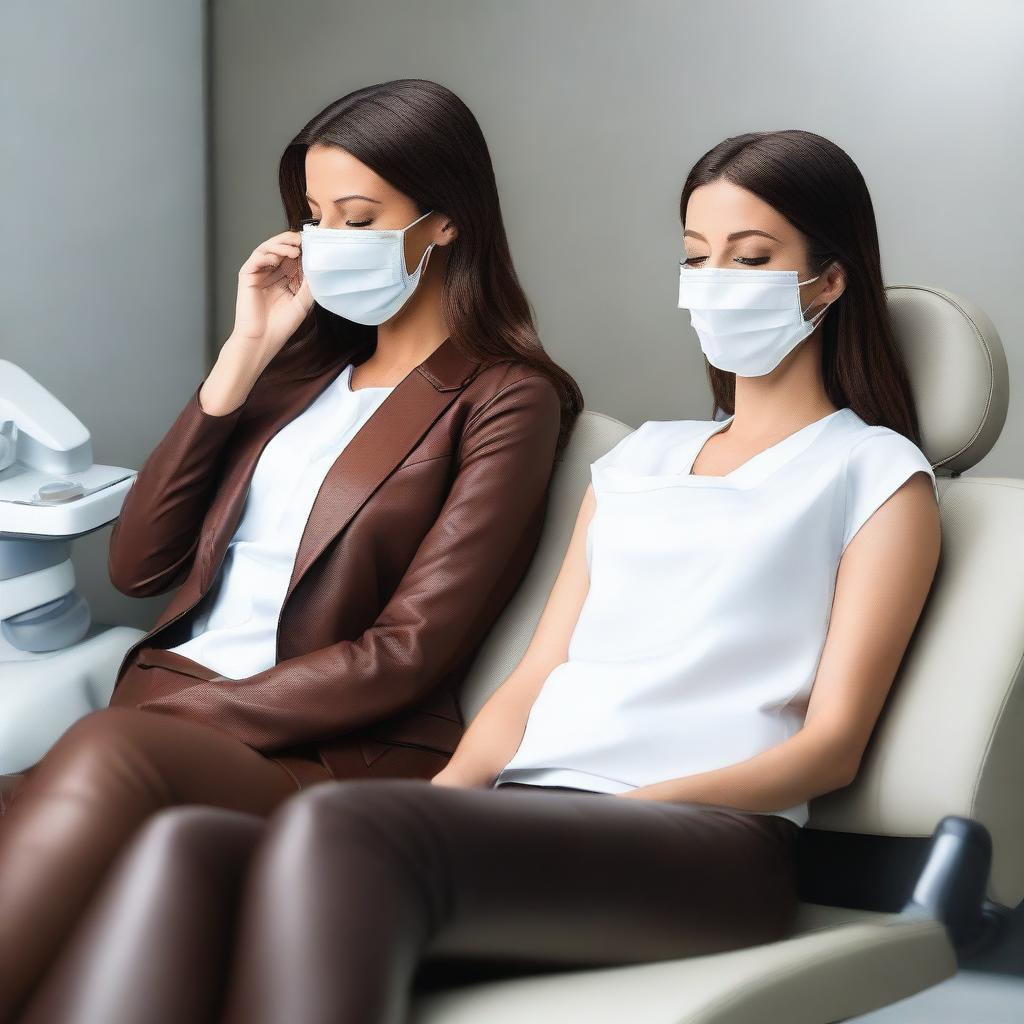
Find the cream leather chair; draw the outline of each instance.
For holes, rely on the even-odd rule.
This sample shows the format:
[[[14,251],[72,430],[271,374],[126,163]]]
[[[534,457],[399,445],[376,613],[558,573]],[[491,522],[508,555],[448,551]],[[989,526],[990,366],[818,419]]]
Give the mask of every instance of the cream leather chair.
[[[987,455],[1004,425],[1008,401],[1008,365],[991,321],[972,303],[939,289],[902,285],[888,289],[889,302],[918,403],[924,448],[937,472],[944,536],[937,578],[854,785],[812,801],[809,820],[800,836],[801,908],[794,934],[782,941],[715,955],[592,969],[482,978],[472,965],[430,977],[444,963],[427,961],[410,1018],[416,1024],[563,1024],[582,1020],[590,1024],[823,1024],[851,1019],[931,987],[957,972],[957,951],[993,938],[1002,915],[1024,898],[1024,678],[1024,479],[959,475]],[[527,576],[476,659],[462,696],[469,719],[518,662],[530,639],[562,559],[589,476],[589,465],[632,429],[609,416],[585,411],[555,477],[546,533]]]

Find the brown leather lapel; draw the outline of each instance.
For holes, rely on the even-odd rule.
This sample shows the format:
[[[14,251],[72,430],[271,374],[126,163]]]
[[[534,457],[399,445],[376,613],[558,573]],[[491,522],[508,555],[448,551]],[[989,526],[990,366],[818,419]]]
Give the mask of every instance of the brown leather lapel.
[[[459,353],[448,339],[398,384],[353,437],[329,470],[313,504],[297,553],[292,575],[285,597],[286,601],[303,575],[335,537],[341,532],[374,492],[405,458],[457,396],[479,364]]]
[[[355,435],[330,468],[314,502],[301,540],[285,602],[303,575],[452,402],[480,364],[462,355],[447,338],[426,360],[407,374]],[[214,536],[207,546],[202,577],[204,593],[219,566],[238,520],[259,456],[273,435],[301,412],[339,375],[344,365],[310,381],[300,382],[282,409],[262,420],[233,467],[230,479],[218,495]]]
[[[282,384],[273,395],[268,395],[257,413],[240,424],[230,442],[234,452],[227,474],[212,503],[207,518],[209,526],[198,555],[201,559],[200,592],[205,594],[225,554],[238,523],[257,463],[267,444],[285,425],[303,412],[344,370],[346,362],[314,377]]]

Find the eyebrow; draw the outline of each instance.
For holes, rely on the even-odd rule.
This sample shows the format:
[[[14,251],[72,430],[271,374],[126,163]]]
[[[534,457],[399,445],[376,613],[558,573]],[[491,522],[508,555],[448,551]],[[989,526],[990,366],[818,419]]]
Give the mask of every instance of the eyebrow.
[[[358,194],[352,194],[340,197],[332,201],[335,203],[340,203],[350,199],[360,199],[379,204],[381,201],[374,199],[370,197]],[[315,201],[308,193],[305,193],[305,198]]]
[[[782,241],[765,231],[757,229],[748,229],[729,234],[726,239],[729,242],[752,235],[764,236],[776,241]],[[684,230],[683,235],[695,237],[703,241],[707,242],[706,238],[695,231],[689,230]]]

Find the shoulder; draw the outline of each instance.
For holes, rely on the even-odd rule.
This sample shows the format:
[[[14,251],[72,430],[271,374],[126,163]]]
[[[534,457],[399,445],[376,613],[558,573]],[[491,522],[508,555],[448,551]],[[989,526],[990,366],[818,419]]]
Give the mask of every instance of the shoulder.
[[[844,548],[867,519],[897,490],[916,473],[923,473],[929,479],[936,502],[939,497],[935,474],[929,460],[920,447],[904,435],[885,426],[864,426],[853,433],[844,463],[845,511]]]
[[[848,482],[870,482],[871,478],[883,472],[891,464],[908,467],[915,467],[927,473],[934,479],[934,472],[928,458],[918,445],[904,435],[888,427],[880,425],[873,426],[865,425],[859,430],[854,431],[850,439],[845,458],[845,471]]]
[[[475,446],[499,439],[505,443],[555,444],[560,435],[562,422],[562,397],[552,378],[532,365],[518,361],[505,361],[482,368],[466,386],[457,403],[458,413],[452,421],[466,443]]]
[[[493,403],[512,404],[521,399],[560,404],[560,393],[551,377],[531,364],[516,360],[503,360],[488,365],[477,371],[465,388],[465,394],[470,410],[470,415],[474,416]]]

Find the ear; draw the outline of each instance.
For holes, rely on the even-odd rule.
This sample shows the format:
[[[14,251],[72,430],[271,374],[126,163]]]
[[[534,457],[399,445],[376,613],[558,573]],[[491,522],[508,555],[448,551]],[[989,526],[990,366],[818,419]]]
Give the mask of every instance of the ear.
[[[445,217],[441,223],[440,227],[435,230],[432,240],[439,247],[448,245],[457,238],[458,230],[453,220],[449,218]]]
[[[823,274],[825,286],[821,294],[822,300],[831,302],[840,297],[845,290],[847,283],[847,277],[845,269],[839,261],[833,261],[826,269]]]

